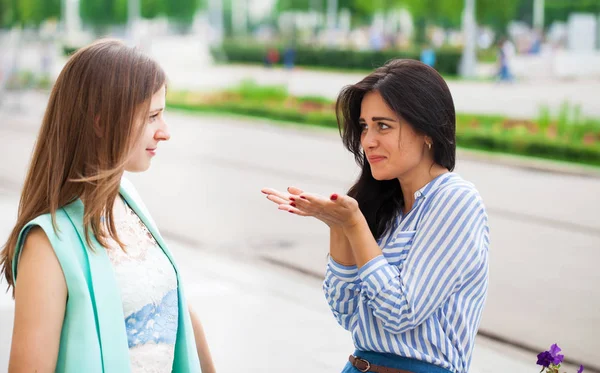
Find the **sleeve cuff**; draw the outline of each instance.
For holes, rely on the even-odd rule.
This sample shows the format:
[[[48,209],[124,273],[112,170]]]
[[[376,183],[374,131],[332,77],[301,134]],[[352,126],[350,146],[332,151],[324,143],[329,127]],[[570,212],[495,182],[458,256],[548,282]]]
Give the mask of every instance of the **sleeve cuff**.
[[[358,274],[358,268],[356,265],[350,266],[343,265],[336,262],[330,255],[329,257],[328,264],[328,268],[332,275],[341,280],[347,282],[356,282],[360,281]]]
[[[362,288],[369,299],[373,299],[376,295],[384,289],[391,280],[399,276],[399,272],[398,268],[389,264],[383,255],[380,255],[372,259],[359,269],[359,277],[362,282]]]

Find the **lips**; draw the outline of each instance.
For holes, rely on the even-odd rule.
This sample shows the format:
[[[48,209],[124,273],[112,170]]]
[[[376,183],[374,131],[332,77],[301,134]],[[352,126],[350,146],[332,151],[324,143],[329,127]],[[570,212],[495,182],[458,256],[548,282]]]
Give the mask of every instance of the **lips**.
[[[368,157],[368,161],[371,163],[376,163],[382,161],[386,159],[386,157],[373,155]]]

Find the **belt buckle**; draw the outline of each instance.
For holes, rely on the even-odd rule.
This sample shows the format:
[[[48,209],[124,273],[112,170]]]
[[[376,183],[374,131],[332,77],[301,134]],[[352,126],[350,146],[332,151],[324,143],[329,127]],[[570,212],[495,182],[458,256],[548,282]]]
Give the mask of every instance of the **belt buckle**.
[[[355,361],[361,361],[365,363],[366,364],[366,368],[364,368],[364,370],[356,366],[356,363],[354,364],[356,369],[360,371],[361,372],[365,373],[369,371],[371,367],[371,363],[366,360],[355,356],[354,355]]]

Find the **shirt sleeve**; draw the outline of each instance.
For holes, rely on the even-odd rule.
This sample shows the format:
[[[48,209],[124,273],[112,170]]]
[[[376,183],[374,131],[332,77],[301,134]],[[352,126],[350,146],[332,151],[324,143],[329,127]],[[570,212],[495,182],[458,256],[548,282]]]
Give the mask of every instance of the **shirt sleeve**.
[[[368,300],[367,305],[373,310],[374,316],[381,321],[385,329],[393,333],[401,333],[415,328],[446,302],[451,295],[461,288],[472,278],[487,273],[488,230],[487,217],[483,203],[477,191],[473,189],[452,187],[442,190],[429,198],[433,198],[423,216],[406,260],[402,268],[389,264],[383,255],[376,257],[360,268],[359,275],[361,290]]]
[[[360,297],[361,288],[357,265],[347,266],[339,264],[329,256],[323,287],[326,299],[337,321],[345,330],[352,330],[352,317],[356,312]]]

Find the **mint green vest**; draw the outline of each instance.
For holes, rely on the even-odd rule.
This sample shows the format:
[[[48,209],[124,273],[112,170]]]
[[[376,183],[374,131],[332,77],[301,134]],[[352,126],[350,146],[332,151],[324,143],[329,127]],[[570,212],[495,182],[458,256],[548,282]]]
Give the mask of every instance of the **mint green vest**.
[[[55,252],[63,271],[68,291],[65,315],[62,328],[56,372],[65,373],[125,373],[130,371],[129,352],[121,296],[111,263],[104,248],[92,237],[92,247],[87,246],[84,233],[83,218],[84,208],[80,199],[59,209],[56,214],[58,234],[54,231],[50,214],[40,216],[28,223],[21,231],[13,262],[13,272],[15,281],[17,274],[17,262],[23,243],[24,232],[32,226],[40,226],[45,232]],[[120,192],[122,196],[145,224],[174,267],[178,281],[179,313],[173,372],[177,373],[200,372],[200,365],[192,326],[178,268],[148,211],[131,183],[124,178],[121,183]]]

